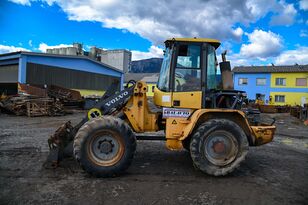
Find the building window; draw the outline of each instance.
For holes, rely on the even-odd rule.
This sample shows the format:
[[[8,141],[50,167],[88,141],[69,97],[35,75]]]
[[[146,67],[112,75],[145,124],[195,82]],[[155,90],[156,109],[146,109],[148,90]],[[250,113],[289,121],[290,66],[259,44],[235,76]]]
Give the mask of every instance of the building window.
[[[285,102],[285,96],[283,95],[275,95],[275,102]]]
[[[281,86],[285,86],[286,84],[286,79],[284,78],[276,78],[276,85]]]
[[[152,92],[154,93],[155,86],[152,86]]]
[[[248,83],[248,79],[246,78],[239,78],[238,84],[241,85],[247,85]]]
[[[296,78],[296,86],[307,86],[307,78]]]
[[[258,86],[262,86],[266,85],[266,79],[264,78],[257,78],[256,81],[256,85]]]

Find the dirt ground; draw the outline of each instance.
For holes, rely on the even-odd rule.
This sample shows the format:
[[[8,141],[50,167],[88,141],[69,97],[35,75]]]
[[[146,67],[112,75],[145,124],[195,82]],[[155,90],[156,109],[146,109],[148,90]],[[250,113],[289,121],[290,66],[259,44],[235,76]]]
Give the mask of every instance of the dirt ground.
[[[4,114],[0,114],[0,204],[259,204],[308,204],[308,127],[303,125],[303,123],[287,114],[264,115],[263,118],[276,117],[277,132],[272,143],[259,147],[251,147],[245,162],[233,174],[223,177],[214,177],[206,175],[194,169],[188,152],[184,151],[173,152],[166,149],[163,142],[153,141],[141,142],[137,143],[137,151],[132,165],[122,177],[103,179],[92,177],[79,168],[77,164],[73,159],[69,159],[62,163],[61,167],[54,170],[47,170],[42,167],[48,152],[47,139],[59,125],[68,120],[76,124],[83,115],[81,112],[62,117],[38,117],[34,118],[11,116]]]

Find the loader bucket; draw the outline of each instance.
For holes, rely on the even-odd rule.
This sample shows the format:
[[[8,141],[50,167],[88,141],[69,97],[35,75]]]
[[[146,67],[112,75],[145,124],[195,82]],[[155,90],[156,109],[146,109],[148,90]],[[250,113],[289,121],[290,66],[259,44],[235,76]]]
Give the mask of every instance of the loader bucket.
[[[50,151],[46,161],[43,166],[46,168],[57,168],[59,164],[59,163],[64,157],[68,157],[73,156],[73,140],[76,132],[74,127],[72,126],[70,120],[59,127],[54,134],[49,137],[48,142],[49,147]]]

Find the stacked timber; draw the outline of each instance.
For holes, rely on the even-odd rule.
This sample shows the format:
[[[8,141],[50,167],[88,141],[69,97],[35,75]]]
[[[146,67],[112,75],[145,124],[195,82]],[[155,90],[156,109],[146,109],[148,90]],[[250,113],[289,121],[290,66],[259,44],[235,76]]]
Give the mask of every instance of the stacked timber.
[[[48,97],[43,97],[31,96],[20,95],[16,96],[10,96],[0,102],[0,107],[1,109],[14,114],[17,115],[25,115],[29,117],[40,116],[56,116],[63,115],[66,113],[64,109],[63,110],[63,106],[60,102]]]
[[[79,91],[77,91],[53,85],[45,86],[35,85],[31,85],[18,83],[18,95],[1,97],[0,102],[0,109],[16,115],[26,115],[30,117],[37,116],[54,116],[63,115],[67,113],[64,109],[64,106],[76,106],[80,107],[84,104],[84,100],[81,95]]]

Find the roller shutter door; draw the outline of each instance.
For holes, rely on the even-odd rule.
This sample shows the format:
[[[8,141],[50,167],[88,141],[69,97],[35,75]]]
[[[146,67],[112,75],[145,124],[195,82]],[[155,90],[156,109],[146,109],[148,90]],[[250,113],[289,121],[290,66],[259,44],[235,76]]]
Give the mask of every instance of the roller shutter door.
[[[30,84],[43,85],[45,84],[50,85],[56,85],[68,88],[78,89],[97,90],[106,90],[109,86],[115,80],[120,82],[120,78],[117,78],[105,75],[93,73],[64,68],[50,66],[38,64],[28,63],[27,65],[27,69],[26,82]]]
[[[15,65],[10,65],[0,66],[0,83],[14,83],[18,82],[18,64],[13,64]]]

